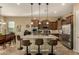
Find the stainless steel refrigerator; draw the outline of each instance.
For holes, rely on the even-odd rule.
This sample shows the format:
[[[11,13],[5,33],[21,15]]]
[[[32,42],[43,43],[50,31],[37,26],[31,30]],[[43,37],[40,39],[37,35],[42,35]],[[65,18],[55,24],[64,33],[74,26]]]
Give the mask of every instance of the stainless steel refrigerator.
[[[62,31],[60,35],[61,37],[61,43],[65,46],[70,49],[73,49],[73,28],[72,24],[64,24],[60,27],[62,27],[61,31]]]

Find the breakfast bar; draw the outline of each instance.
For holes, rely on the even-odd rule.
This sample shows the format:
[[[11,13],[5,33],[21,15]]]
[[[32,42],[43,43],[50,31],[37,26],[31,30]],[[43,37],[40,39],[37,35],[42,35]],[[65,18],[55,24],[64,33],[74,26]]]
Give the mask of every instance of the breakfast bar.
[[[36,51],[37,50],[37,46],[35,44],[35,40],[38,39],[43,39],[44,43],[41,47],[41,50],[44,51],[49,51],[50,49],[49,50],[50,46],[48,45],[48,41],[51,40],[57,40],[59,38],[54,35],[25,35],[27,36],[22,36],[20,37],[24,40],[30,40],[32,44],[29,48],[31,52],[32,51]]]
[[[48,39],[55,39],[59,38],[54,35],[27,35],[25,36],[20,37],[24,39],[22,40],[31,39],[35,39],[39,38]]]

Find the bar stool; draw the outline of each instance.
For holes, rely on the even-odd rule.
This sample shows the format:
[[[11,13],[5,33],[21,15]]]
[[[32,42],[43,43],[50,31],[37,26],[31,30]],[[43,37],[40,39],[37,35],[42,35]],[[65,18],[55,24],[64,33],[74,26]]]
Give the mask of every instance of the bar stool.
[[[51,52],[47,55],[55,55],[53,52],[53,46],[56,46],[57,44],[57,40],[51,40],[47,43],[51,46]]]
[[[43,45],[44,41],[43,43],[43,39],[36,39],[35,41],[35,45],[38,45],[38,53],[35,54],[38,55],[42,55],[42,53],[40,53],[40,45]]]
[[[22,44],[22,38],[20,38],[20,35],[17,35],[17,40],[20,41],[20,47],[19,46],[18,50],[22,50],[24,48],[21,46]]]
[[[32,43],[31,44],[30,40],[23,40],[23,45],[26,46],[26,51],[25,55],[30,55],[32,54],[28,52],[28,45],[29,47]]]

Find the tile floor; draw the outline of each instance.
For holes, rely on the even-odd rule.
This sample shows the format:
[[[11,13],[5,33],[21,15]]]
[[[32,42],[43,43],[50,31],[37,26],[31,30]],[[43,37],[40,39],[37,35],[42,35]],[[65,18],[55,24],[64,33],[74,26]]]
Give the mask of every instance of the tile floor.
[[[10,47],[7,43],[7,48],[6,49],[2,49],[2,46],[0,46],[0,55],[24,55],[25,53],[25,48],[22,50],[20,50],[16,49],[18,48],[18,43],[15,45],[11,44],[11,45]],[[68,49],[65,47],[59,42],[57,46],[55,48],[54,46],[54,51],[56,54],[57,55],[79,55],[79,53],[73,51]],[[43,55],[47,55],[49,51],[42,51]],[[32,51],[31,50],[32,55],[35,55],[37,51],[36,52]]]

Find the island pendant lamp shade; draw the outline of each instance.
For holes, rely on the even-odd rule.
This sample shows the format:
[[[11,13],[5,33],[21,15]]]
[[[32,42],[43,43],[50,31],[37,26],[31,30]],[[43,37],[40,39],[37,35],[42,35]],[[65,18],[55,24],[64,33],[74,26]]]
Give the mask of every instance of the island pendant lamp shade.
[[[40,7],[41,3],[39,3],[39,21],[40,19]]]
[[[38,3],[39,7],[39,24],[41,24],[40,19],[40,7],[41,3]]]
[[[31,20],[34,20],[33,19],[33,3],[31,3]],[[31,25],[33,25],[33,22],[31,21]]]
[[[46,3],[47,15],[46,19],[47,17],[46,21],[47,19],[48,20],[48,5],[50,4]],[[48,26],[49,22],[47,21],[46,23]]]

